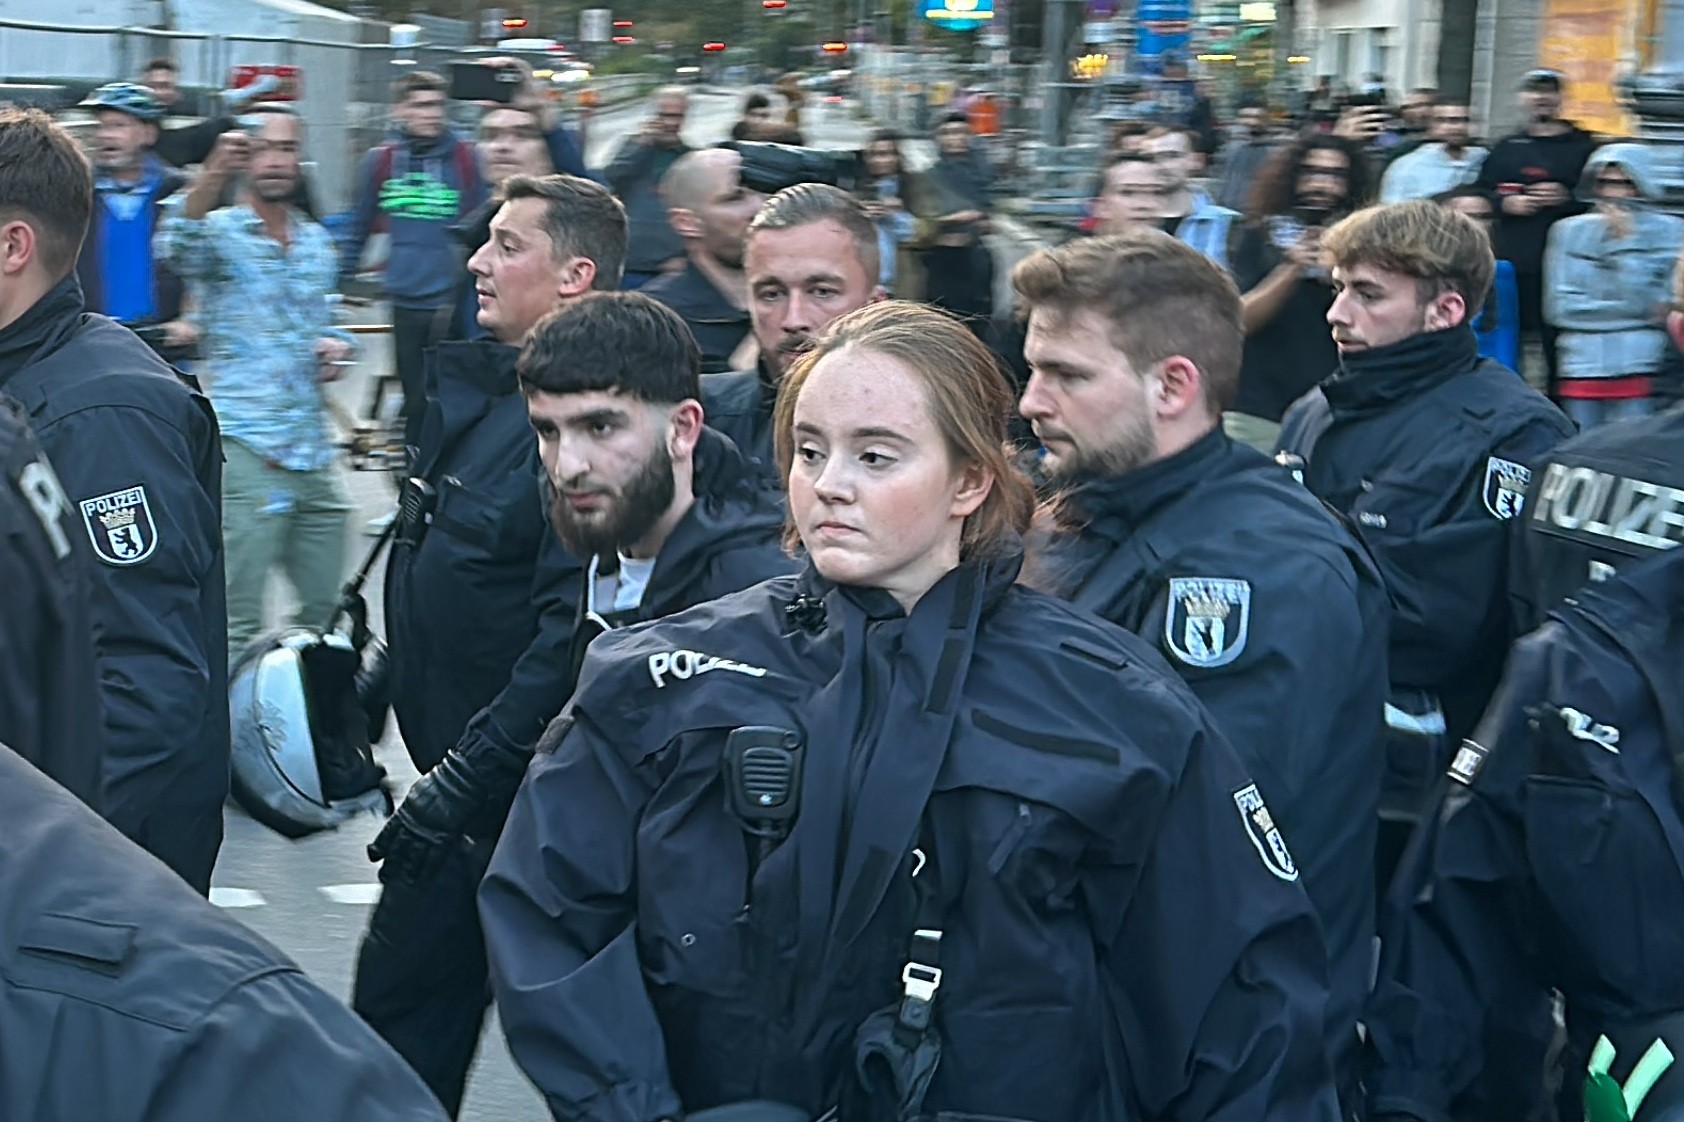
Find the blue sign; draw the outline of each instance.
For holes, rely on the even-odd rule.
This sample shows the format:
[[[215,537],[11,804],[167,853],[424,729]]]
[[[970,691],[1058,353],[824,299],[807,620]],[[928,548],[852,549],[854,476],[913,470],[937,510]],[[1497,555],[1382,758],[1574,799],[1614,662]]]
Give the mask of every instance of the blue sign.
[[[919,12],[923,17],[953,30],[973,30],[994,18],[994,0],[919,0]]]
[[[1135,55],[1144,73],[1160,73],[1166,55],[1173,55],[1183,63],[1187,62],[1193,24],[1191,0],[1140,0],[1137,10],[1138,34]]]

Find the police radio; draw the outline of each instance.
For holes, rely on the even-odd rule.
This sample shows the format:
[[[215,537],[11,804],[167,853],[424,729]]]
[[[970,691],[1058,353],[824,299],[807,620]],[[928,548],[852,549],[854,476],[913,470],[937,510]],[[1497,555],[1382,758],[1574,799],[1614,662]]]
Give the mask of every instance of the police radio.
[[[747,726],[730,731],[722,763],[727,809],[741,824],[745,832],[757,840],[756,868],[789,833],[798,811],[803,755],[801,737],[793,730],[768,726]]]

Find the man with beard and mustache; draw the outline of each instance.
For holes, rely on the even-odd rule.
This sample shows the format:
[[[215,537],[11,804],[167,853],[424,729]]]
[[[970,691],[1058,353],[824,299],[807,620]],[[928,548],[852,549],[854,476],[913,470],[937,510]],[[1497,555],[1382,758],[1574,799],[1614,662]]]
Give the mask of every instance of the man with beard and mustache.
[[[1369,201],[1369,164],[1360,147],[1352,141],[1329,135],[1305,136],[1276,155],[1259,181],[1231,256],[1231,270],[1242,294],[1247,339],[1237,394],[1223,423],[1231,436],[1265,452],[1271,452],[1285,408],[1335,369],[1338,355],[1325,331],[1325,316],[1334,296],[1318,244],[1325,227]]]
[[[1240,217],[1238,212],[1215,204],[1204,190],[1193,183],[1193,178],[1203,166],[1203,157],[1196,147],[1197,134],[1189,128],[1172,127],[1154,130],[1145,141],[1145,150],[1163,174],[1164,182],[1159,216],[1163,229],[1208,257],[1225,270],[1229,268],[1229,247],[1232,230]]]
[[[300,215],[290,203],[298,181],[304,127],[300,117],[276,105],[252,109],[260,124],[253,134],[223,133],[190,192],[165,218],[156,240],[160,257],[196,286],[207,343],[207,368],[224,443],[223,520],[227,549],[228,656],[231,662],[263,630],[265,590],[272,570],[282,568],[298,599],[295,622],[324,625],[338,603],[350,506],[335,473],[335,442],[327,419],[323,384],[338,378],[355,351],[349,335],[333,326],[330,300],[337,280],[335,248],[327,230]],[[235,205],[218,205],[236,179]]]
[[[732,370],[734,356],[750,331],[747,285],[743,270],[744,239],[750,223],[766,199],[740,182],[741,157],[736,151],[715,148],[692,152],[680,157],[661,180],[661,194],[668,208],[668,220],[683,242],[687,261],[684,270],[655,278],[641,290],[677,311],[693,334],[701,350],[703,373]]]
[[[386,885],[359,951],[352,1006],[412,1065],[451,1113],[458,1111],[487,1006],[487,969],[474,910],[474,890],[502,826],[504,809],[533,744],[568,695],[576,593],[584,569],[548,528],[541,466],[514,367],[520,346],[544,315],[594,289],[611,290],[619,286],[628,237],[625,211],[604,186],[576,177],[514,175],[501,183],[502,201],[468,267],[475,280],[478,322],[491,338],[441,343],[426,352],[428,392],[405,517],[397,528],[384,582],[392,706],[406,748],[421,776],[369,850]]]
[[[809,348],[815,336],[836,319],[885,296],[878,282],[880,245],[875,226],[856,197],[833,186],[803,183],[773,194],[750,224],[743,255],[750,296],[750,314],[759,353],[755,368],[702,376],[702,397],[709,425],[731,438],[773,489],[782,491],[773,451],[772,418],[779,382],[791,363]]]
[[[1417,198],[1431,198],[1474,181],[1488,153],[1483,147],[1470,145],[1470,111],[1466,104],[1447,102],[1431,106],[1432,120],[1430,142],[1418,145],[1392,162],[1383,176],[1379,201],[1387,203]]]
[[[1018,265],[1011,280],[1029,320],[1025,354],[1032,372],[1019,406],[1046,450],[1044,464],[1064,492],[1041,513],[1046,547],[1032,582],[1154,642],[1205,704],[1249,767],[1291,846],[1326,935],[1330,965],[1326,1039],[1347,1103],[1354,1106],[1358,1071],[1357,1019],[1366,992],[1375,922],[1374,851],[1384,749],[1387,600],[1378,574],[1354,538],[1315,500],[1264,455],[1230,439],[1220,427],[1222,408],[1236,387],[1244,338],[1239,293],[1222,271],[1198,251],[1160,231],[1140,230],[1039,251]]]
[[[1449,751],[1471,732],[1495,688],[1513,627],[1509,589],[1511,525],[1521,508],[1532,464],[1572,431],[1573,425],[1547,399],[1495,362],[1480,359],[1470,319],[1483,304],[1496,269],[1490,241],[1474,221],[1425,199],[1362,210],[1331,228],[1323,239],[1337,295],[1326,317],[1340,355],[1338,372],[1291,407],[1282,429],[1277,459],[1297,473],[1311,492],[1349,520],[1379,565],[1394,602],[1390,647],[1391,696],[1386,708],[1390,738],[1381,827],[1382,876],[1387,880],[1429,789],[1450,763]]]

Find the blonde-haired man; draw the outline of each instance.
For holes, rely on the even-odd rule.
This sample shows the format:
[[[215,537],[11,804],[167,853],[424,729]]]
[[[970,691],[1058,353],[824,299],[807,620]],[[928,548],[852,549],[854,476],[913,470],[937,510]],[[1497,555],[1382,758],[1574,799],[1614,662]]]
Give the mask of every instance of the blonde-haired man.
[[[1450,750],[1471,732],[1494,690],[1512,628],[1507,588],[1511,521],[1519,513],[1533,462],[1572,431],[1572,425],[1549,401],[1503,366],[1480,358],[1469,321],[1484,300],[1496,268],[1489,240],[1473,220],[1428,201],[1419,200],[1362,210],[1332,227],[1322,238],[1336,296],[1327,316],[1340,357],[1340,370],[1293,405],[1284,419],[1277,455],[1320,498],[1348,517],[1381,567],[1394,602],[1390,651],[1391,699],[1386,710],[1390,736],[1387,783],[1381,806],[1382,878],[1388,878],[1426,792],[1448,765]]]

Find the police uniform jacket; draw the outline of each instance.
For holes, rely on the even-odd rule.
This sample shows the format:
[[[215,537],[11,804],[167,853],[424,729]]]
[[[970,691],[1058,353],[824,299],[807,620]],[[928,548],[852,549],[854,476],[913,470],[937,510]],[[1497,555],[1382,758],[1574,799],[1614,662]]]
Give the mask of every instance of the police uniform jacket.
[[[1518,990],[1542,997],[1553,986],[1565,997],[1568,1042],[1565,1089],[1577,1092],[1597,1037],[1607,1035],[1616,1055],[1610,1075],[1623,1082],[1658,1036],[1684,1059],[1684,938],[1675,919],[1684,909],[1684,634],[1684,550],[1650,558],[1552,610],[1542,627],[1516,644],[1492,708],[1453,761],[1441,801],[1399,876],[1383,927],[1384,954],[1368,1023],[1378,1060],[1371,1084],[1371,1106],[1436,1121],[1490,1062],[1479,1030],[1485,1011]],[[1684,1070],[1667,1069],[1637,1121],[1673,1116],[1684,1099]],[[1560,1116],[1585,1117],[1575,1101]]]
[[[358,1018],[318,987],[279,951],[197,895],[11,751],[0,748],[0,1040],[0,1120],[126,1122],[291,1122],[442,1122],[447,1116],[407,1065]]]
[[[0,395],[0,588],[5,590],[5,608],[0,613],[0,739],[95,810],[102,808],[102,733],[99,682],[89,604],[90,597],[87,549],[59,480],[27,426],[25,415],[11,400]]]
[[[731,357],[751,330],[749,313],[733,304],[690,260],[683,271],[660,275],[639,290],[666,305],[683,318],[697,341],[702,357],[702,372],[707,373],[729,371]]]
[[[773,435],[773,415],[779,380],[762,357],[753,369],[704,374],[701,380],[702,400],[707,424],[730,438],[770,487],[782,491],[782,482],[776,459]]]
[[[566,553],[548,524],[539,453],[515,370],[518,347],[483,341],[445,343],[428,351],[430,394],[420,433],[416,473],[436,489],[436,504],[417,546],[403,533],[396,540],[386,574],[385,597],[395,716],[415,766],[426,772],[466,735],[511,748],[530,748],[566,697],[567,653],[575,622],[574,586],[582,566]]]
[[[1572,425],[1551,403],[1505,368],[1478,358],[1475,336],[1465,325],[1344,356],[1342,371],[1295,403],[1284,421],[1276,457],[1299,473],[1311,492],[1345,515],[1378,563],[1393,602],[1389,662],[1394,695],[1424,694],[1441,705],[1447,743],[1456,743],[1477,721],[1497,680],[1511,632],[1508,592],[1510,521],[1519,513],[1532,463],[1572,431]],[[1387,792],[1416,800],[1439,768],[1423,756],[1392,755]]]
[[[1333,1053],[1347,1052],[1356,1042],[1355,1025],[1369,983],[1374,929],[1374,847],[1385,746],[1387,600],[1378,573],[1354,537],[1280,467],[1217,429],[1173,456],[1113,478],[1082,483],[1061,500],[1043,586],[1156,644],[1209,710],[1258,783],[1288,840],[1328,939],[1332,1003],[1327,1028]]]
[[[1677,407],[1627,423],[1599,426],[1558,445],[1537,467],[1526,498],[1522,532],[1517,536],[1515,591],[1517,615],[1527,627],[1537,624],[1545,613],[1586,583],[1603,579],[1637,559],[1684,543],[1684,407]]]
[[[105,317],[86,312],[73,275],[55,287],[25,315],[0,332],[0,389],[20,401],[71,502],[70,520],[94,554],[93,608],[104,718],[106,817],[203,891],[214,861],[228,786],[230,739],[227,693],[226,618],[220,500],[222,454],[215,414],[195,383],[170,369],[133,334]]]
[[[540,746],[479,894],[495,993],[513,1052],[558,1118],[645,1122],[749,1098],[775,1099],[817,1113],[841,1100],[848,1121],[858,1030],[875,1013],[898,1006],[921,890],[940,920],[940,979],[933,1016],[942,1051],[922,1104],[929,1117],[1076,1122],[1105,1119],[1331,1120],[1337,1111],[1321,1040],[1326,960],[1311,911],[1254,785],[1194,698],[1150,649],[1121,630],[1019,585],[1017,557],[964,565],[938,582],[907,615],[881,590],[834,587],[814,574],[785,577],[648,625],[613,632],[592,645],[577,694]],[[790,732],[804,759],[793,831],[780,845],[753,838],[727,809],[721,767],[732,729],[763,725]]]

